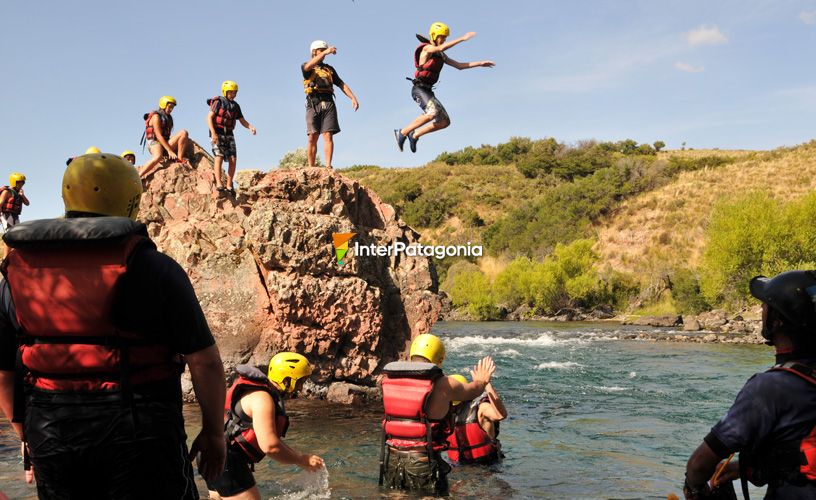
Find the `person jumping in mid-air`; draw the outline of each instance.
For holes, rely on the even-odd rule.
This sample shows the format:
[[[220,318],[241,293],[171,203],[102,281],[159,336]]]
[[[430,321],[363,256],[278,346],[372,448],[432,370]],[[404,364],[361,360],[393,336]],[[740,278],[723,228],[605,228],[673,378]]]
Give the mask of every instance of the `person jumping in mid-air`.
[[[414,51],[414,62],[416,69],[413,80],[412,97],[423,110],[423,114],[418,117],[405,127],[394,131],[399,150],[402,151],[406,139],[408,139],[411,151],[416,152],[417,141],[422,135],[446,128],[450,125],[450,118],[443,106],[435,96],[432,87],[436,84],[443,66],[447,64],[461,70],[478,67],[495,67],[494,61],[459,62],[450,58],[445,54],[446,50],[475,36],[476,32],[468,32],[464,36],[450,41],[446,41],[450,33],[449,27],[445,24],[440,22],[436,22],[431,25],[429,32],[430,40],[425,39],[420,35],[416,35],[422,43]]]

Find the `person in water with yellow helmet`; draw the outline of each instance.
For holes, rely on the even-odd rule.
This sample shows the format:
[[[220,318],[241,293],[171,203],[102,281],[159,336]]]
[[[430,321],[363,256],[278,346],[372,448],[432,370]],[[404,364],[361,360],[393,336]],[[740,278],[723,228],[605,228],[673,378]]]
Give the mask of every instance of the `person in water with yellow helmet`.
[[[474,37],[477,33],[469,32],[461,37],[448,41],[450,30],[447,24],[436,22],[430,26],[429,33],[430,41],[418,35],[422,43],[414,51],[414,58],[415,72],[411,94],[424,113],[403,128],[394,130],[399,151],[403,151],[404,144],[407,138],[412,152],[416,152],[418,139],[423,135],[444,129],[450,125],[450,117],[441,103],[435,96],[433,89],[439,78],[442,68],[447,64],[460,70],[481,67],[492,67],[496,64],[492,61],[458,62],[447,56],[446,51],[451,48]]]
[[[322,40],[314,40],[310,47],[311,59],[302,64],[301,68],[304,81],[304,91],[306,95],[306,120],[308,140],[307,151],[308,166],[315,167],[318,138],[322,135],[324,140],[324,154],[327,168],[332,168],[333,145],[333,135],[339,133],[340,129],[334,97],[334,85],[342,89],[343,93],[351,99],[352,107],[356,112],[359,107],[358,101],[351,89],[339,76],[336,70],[331,66],[323,62],[328,55],[337,53],[337,48]]]
[[[500,397],[490,381],[485,387],[485,393],[475,399],[468,401],[453,401],[454,431],[448,438],[448,457],[451,462],[458,464],[479,464],[488,465],[502,459],[501,445],[498,439],[499,427],[499,422],[507,418],[507,411]],[[468,380],[462,375],[456,374],[451,376],[464,385]]]
[[[144,115],[145,123],[144,139],[152,156],[150,160],[141,167],[139,174],[141,178],[146,178],[155,170],[164,157],[168,157],[172,161],[177,161],[183,163],[187,162],[183,155],[187,145],[189,136],[187,130],[181,130],[175,134],[172,134],[174,124],[171,114],[178,103],[174,97],[165,95],[159,99],[159,108]]]
[[[323,459],[317,455],[300,453],[287,445],[283,440],[289,426],[289,418],[286,413],[283,397],[296,395],[314,369],[304,356],[294,352],[281,352],[272,357],[266,373],[253,366],[241,365],[236,366],[237,377],[227,393],[225,408],[225,438],[228,444],[226,465],[223,474],[215,480],[207,481],[211,499],[240,500],[261,498],[252,473],[255,464],[268,456],[281,463],[296,465],[311,472],[321,469],[324,465]]]
[[[214,171],[215,187],[218,192],[230,192],[230,194],[235,195],[233,180],[235,175],[237,160],[237,152],[234,134],[235,125],[239,122],[255,136],[257,130],[247,122],[242,113],[241,108],[235,100],[239,88],[235,81],[228,80],[223,82],[221,86],[221,95],[207,100],[210,109],[207,116],[207,125],[209,130],[214,158]],[[228,162],[227,183],[228,187],[225,187],[222,181],[222,164],[225,158]]]
[[[448,489],[447,475],[451,468],[441,457],[441,453],[447,446],[447,436],[453,431],[450,412],[452,401],[466,401],[474,399],[482,393],[495,371],[495,365],[490,357],[482,358],[471,372],[472,381],[468,383],[443,374],[441,367],[445,357],[445,348],[441,339],[431,334],[421,334],[414,339],[411,345],[408,361],[398,361],[387,364],[383,369],[384,377],[382,384],[385,415],[380,456],[380,484],[390,488],[416,492],[432,495],[444,495]]]

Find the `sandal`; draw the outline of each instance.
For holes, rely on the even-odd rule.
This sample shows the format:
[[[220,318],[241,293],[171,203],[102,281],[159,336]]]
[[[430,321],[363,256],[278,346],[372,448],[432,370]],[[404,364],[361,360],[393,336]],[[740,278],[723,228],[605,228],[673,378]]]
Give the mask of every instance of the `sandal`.
[[[223,186],[219,186],[215,188],[218,193],[223,193],[229,190]]]

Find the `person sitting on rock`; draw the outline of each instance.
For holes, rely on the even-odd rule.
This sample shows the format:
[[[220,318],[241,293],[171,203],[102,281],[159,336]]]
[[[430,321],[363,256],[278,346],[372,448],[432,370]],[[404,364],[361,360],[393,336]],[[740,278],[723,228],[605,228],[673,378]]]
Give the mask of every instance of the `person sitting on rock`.
[[[328,45],[326,41],[316,40],[310,46],[311,59],[301,65],[306,97],[306,120],[308,139],[307,156],[309,168],[315,166],[318,137],[322,134],[324,141],[324,154],[327,168],[332,169],[333,143],[333,136],[341,131],[334,99],[334,86],[341,88],[344,94],[350,98],[354,111],[358,111],[359,105],[357,99],[350,88],[339,76],[336,70],[331,66],[323,62],[327,55],[337,53],[336,47]]]
[[[145,131],[143,140],[147,142],[148,148],[152,156],[150,160],[141,168],[139,174],[141,178],[145,178],[155,171],[162,159],[166,157],[173,161],[188,163],[183,156],[189,137],[187,130],[181,130],[172,136],[173,122],[171,114],[177,104],[176,99],[171,96],[162,96],[160,100],[158,109],[144,115],[145,123]]]
[[[441,451],[447,447],[447,437],[453,429],[450,412],[452,401],[469,401],[481,395],[495,371],[495,366],[490,356],[480,360],[471,372],[472,382],[464,384],[458,379],[444,375],[441,368],[445,355],[445,349],[441,339],[431,334],[421,334],[412,341],[408,362],[400,361],[389,363],[382,369],[385,376],[382,385],[385,415],[380,456],[380,484],[391,488],[431,495],[446,495],[448,488],[447,475],[451,468],[441,457]]]
[[[503,456],[501,452],[501,443],[497,438],[499,431],[499,422],[507,418],[507,411],[491,382],[485,386],[485,393],[480,397],[470,401],[453,401],[454,431],[448,438],[448,457],[450,461],[459,464],[477,464],[488,465],[499,461]],[[462,375],[457,374],[451,376],[463,384],[467,384],[467,379]]]
[[[124,150],[120,155],[121,157],[130,163],[135,166],[136,160],[136,156],[134,152],[129,150]]]
[[[233,181],[236,169],[237,157],[237,152],[234,134],[235,124],[239,122],[255,136],[257,130],[247,122],[242,113],[240,106],[235,100],[238,90],[238,84],[233,81],[223,81],[221,88],[222,96],[216,96],[207,100],[210,110],[207,116],[207,123],[209,130],[214,158],[214,169],[215,185],[218,192],[229,191],[234,197],[235,193]],[[227,183],[229,187],[225,189],[221,178],[223,161],[226,157],[228,162]]]
[[[280,352],[271,359],[266,375],[256,367],[245,365],[237,365],[236,370],[238,377],[228,391],[225,406],[225,436],[228,444],[226,465],[223,474],[216,480],[207,482],[211,499],[260,499],[261,495],[253,477],[254,464],[268,456],[283,464],[293,464],[309,471],[316,471],[324,467],[324,460],[316,455],[298,453],[282,441],[290,423],[283,402],[283,395],[293,395],[299,392],[312,371],[312,367],[304,356],[290,352]]]

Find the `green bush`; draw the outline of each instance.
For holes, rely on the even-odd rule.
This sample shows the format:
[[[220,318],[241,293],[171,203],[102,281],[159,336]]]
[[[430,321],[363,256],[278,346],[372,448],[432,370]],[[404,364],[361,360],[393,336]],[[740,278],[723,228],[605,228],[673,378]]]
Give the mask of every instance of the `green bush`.
[[[675,271],[671,279],[671,291],[677,313],[686,314],[698,314],[711,309],[711,307],[701,292],[699,278],[692,270],[686,268],[682,268]]]
[[[456,272],[451,276],[450,272],[446,283],[449,287],[446,291],[450,297],[455,308],[466,308],[470,315],[479,320],[490,320],[499,319],[500,313],[492,298],[489,279],[478,269],[473,270],[469,269]]]
[[[519,257],[508,264],[496,278],[493,287],[494,295],[499,303],[504,304],[510,309],[514,309],[523,304],[532,305],[532,276],[534,265],[532,261],[526,257]]]
[[[290,169],[308,167],[308,160],[306,148],[298,148],[288,152],[279,160],[279,168],[284,169]],[[322,167],[323,165],[319,155],[316,155],[315,165]]]
[[[446,193],[439,190],[433,190],[421,194],[414,199],[405,203],[403,207],[402,217],[409,225],[417,227],[431,228],[438,227],[450,214],[451,210],[455,204],[454,200]]]

